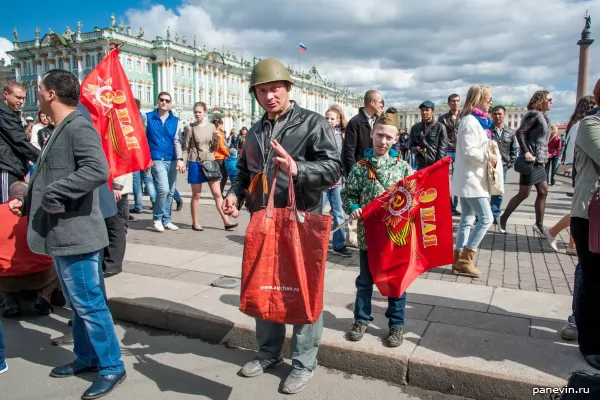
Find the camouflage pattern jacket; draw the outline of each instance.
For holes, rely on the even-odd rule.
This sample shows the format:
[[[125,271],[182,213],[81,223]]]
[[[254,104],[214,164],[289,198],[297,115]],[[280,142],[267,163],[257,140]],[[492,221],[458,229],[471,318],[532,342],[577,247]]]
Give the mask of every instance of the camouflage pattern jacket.
[[[341,193],[343,209],[349,215],[358,208],[363,208],[397,182],[402,179],[413,174],[414,170],[404,161],[398,157],[399,155],[397,151],[393,149],[389,150],[387,155],[381,156],[374,156],[373,147],[365,150],[364,155],[364,159],[354,165],[349,174],[346,184]],[[361,220],[358,223],[358,245],[361,250],[367,250],[364,226]],[[375,177],[371,172],[374,171]]]

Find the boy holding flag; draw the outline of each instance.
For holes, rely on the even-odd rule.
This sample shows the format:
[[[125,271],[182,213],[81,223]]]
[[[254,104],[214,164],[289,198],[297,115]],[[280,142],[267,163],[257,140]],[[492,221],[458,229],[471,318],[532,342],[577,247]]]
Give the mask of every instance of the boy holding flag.
[[[365,229],[362,220],[362,211],[365,206],[389,189],[394,184],[412,174],[413,170],[399,155],[392,147],[397,140],[399,134],[397,114],[384,113],[377,120],[370,135],[373,141],[373,147],[365,150],[364,159],[355,165],[350,172],[346,185],[342,192],[343,210],[358,222],[358,241],[360,252],[360,272],[356,282],[357,292],[354,312],[355,322],[347,333],[346,338],[351,341],[361,341],[369,323],[374,320],[371,315],[371,302],[374,282],[369,268]],[[388,307],[385,314],[389,321],[389,335],[384,339],[384,344],[389,347],[399,347],[403,341],[403,332],[406,297],[404,292],[399,298],[388,298]]]

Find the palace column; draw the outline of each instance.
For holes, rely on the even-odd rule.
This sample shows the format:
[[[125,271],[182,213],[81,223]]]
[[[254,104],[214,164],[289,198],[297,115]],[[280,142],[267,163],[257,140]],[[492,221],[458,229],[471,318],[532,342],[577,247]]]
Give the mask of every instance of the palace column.
[[[577,87],[577,93],[576,100],[577,102],[588,93],[590,46],[595,41],[591,37],[591,33],[590,29],[591,21],[590,17],[586,14],[586,25],[581,34],[581,39],[576,43],[580,47],[579,58],[579,65]]]
[[[83,61],[83,55],[79,54],[78,56],[77,54],[77,67],[78,79],[80,83],[83,81],[84,77],[84,72],[82,63]]]
[[[22,79],[22,75],[21,66],[23,64],[16,62],[18,63],[14,63],[15,76],[15,80],[16,82],[20,83]]]
[[[199,77],[198,75],[202,72],[199,70],[199,66],[196,60],[193,65],[193,100],[194,104],[200,101],[200,97],[199,93],[200,87],[200,82]]]

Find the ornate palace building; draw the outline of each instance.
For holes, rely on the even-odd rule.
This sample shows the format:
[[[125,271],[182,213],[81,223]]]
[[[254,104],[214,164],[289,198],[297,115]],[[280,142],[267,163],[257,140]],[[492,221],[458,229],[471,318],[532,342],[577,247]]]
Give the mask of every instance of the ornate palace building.
[[[109,28],[96,28],[90,32],[82,32],[82,25],[79,21],[74,32],[68,26],[63,34],[56,34],[50,29],[46,35],[41,36],[39,28],[35,31],[35,40],[20,41],[17,29],[13,31],[15,48],[7,53],[13,57],[12,65],[0,65],[0,78],[10,77],[26,86],[27,98],[23,113],[33,115],[37,110],[37,85],[46,71],[56,68],[69,70],[79,78],[80,82],[108,53],[112,42],[120,42],[120,60],[129,79],[134,96],[140,100],[144,112],[154,109],[158,92],[165,91],[171,93],[174,101],[172,111],[185,122],[193,121],[192,107],[195,102],[202,101],[206,103],[210,114],[222,116],[226,130],[248,126],[261,115],[262,109],[248,92],[249,76],[257,58],[247,59],[229,51],[207,51],[206,46],[198,48],[195,36],[190,44],[187,39],[167,30],[164,37],[145,39],[142,27],[135,35],[122,21],[118,26],[113,15]],[[341,104],[348,119],[356,114],[363,98],[347,90],[338,88],[334,84],[323,79],[314,66],[309,72],[297,71],[288,66],[295,82],[291,95],[301,106],[323,114],[331,104]]]

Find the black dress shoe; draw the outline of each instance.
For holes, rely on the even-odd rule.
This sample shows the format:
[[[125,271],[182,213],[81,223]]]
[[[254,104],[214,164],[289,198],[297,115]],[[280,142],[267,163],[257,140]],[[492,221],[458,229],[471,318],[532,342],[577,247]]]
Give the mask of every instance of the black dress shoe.
[[[48,316],[53,310],[53,309],[49,303],[43,298],[39,296],[37,296],[32,305],[33,310],[40,315],[44,316]]]
[[[102,375],[98,376],[91,386],[85,391],[81,398],[83,400],[90,400],[99,398],[104,396],[108,394],[119,384],[125,380],[126,376],[126,372],[122,372],[124,373],[113,375]]]
[[[5,304],[5,308],[3,313],[3,317],[8,318],[12,318],[18,316],[21,312],[19,304],[15,302],[11,301],[6,303]]]
[[[51,370],[50,376],[52,377],[61,378],[73,376],[89,372],[98,372],[98,366],[82,367],[77,367],[74,361],[72,363],[62,366],[56,367]]]
[[[50,301],[51,305],[57,306],[60,307],[64,307],[66,304],[66,300],[62,291],[60,288],[56,288],[52,293]]]
[[[585,359],[588,364],[594,368],[598,370],[600,370],[600,355],[588,355],[583,357],[585,358]]]

